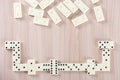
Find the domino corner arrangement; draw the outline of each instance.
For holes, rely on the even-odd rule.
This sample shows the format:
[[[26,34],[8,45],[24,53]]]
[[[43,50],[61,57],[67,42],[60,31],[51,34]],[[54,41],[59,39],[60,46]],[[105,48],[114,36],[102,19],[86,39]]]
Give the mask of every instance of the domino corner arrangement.
[[[47,63],[35,63],[35,60],[33,59],[28,60],[27,63],[21,63],[21,42],[19,41],[6,41],[5,44],[6,49],[12,49],[12,57],[13,71],[18,71],[16,72],[24,71],[28,72],[29,75],[35,75],[37,71],[43,71],[50,72],[51,75],[58,75],[59,73],[59,71],[65,72],[66,71],[83,71],[87,72],[87,74],[91,75],[95,75],[95,72],[100,71],[110,71],[110,61],[111,49],[115,48],[114,47],[114,42],[112,41],[98,41],[98,47],[101,51],[102,60],[101,63],[98,63],[94,60],[96,59],[87,59],[87,62],[85,63],[61,63],[56,59],[49,59],[51,60]]]

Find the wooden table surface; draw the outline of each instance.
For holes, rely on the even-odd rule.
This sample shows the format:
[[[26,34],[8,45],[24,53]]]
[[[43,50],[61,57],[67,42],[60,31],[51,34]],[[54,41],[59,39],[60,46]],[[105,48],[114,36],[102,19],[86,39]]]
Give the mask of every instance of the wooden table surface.
[[[36,25],[32,23],[33,17],[27,16],[27,11],[29,7],[24,1],[16,0],[0,0],[0,80],[120,80],[120,0],[100,0],[100,3],[96,4],[102,6],[106,20],[106,21],[101,23],[97,23],[93,12],[93,6],[96,6],[91,4],[90,0],[84,0],[86,4],[90,7],[90,9],[87,13],[87,15],[89,19],[89,21],[75,28],[69,19],[65,18],[60,12],[59,14],[63,21],[63,22],[57,25],[55,25],[51,20],[49,27]],[[10,40],[17,41],[21,41],[22,43],[22,62],[26,63],[28,59],[34,59],[39,62],[48,62],[50,58],[51,59],[57,59],[62,62],[86,62],[87,59],[92,58],[96,59],[96,61],[101,62],[101,53],[99,49],[97,47],[97,41],[100,40],[111,40],[115,42],[115,47],[112,51],[111,60],[111,71],[109,72],[97,72],[96,75],[92,76],[87,75],[85,72],[62,72],[57,76],[52,76],[48,73],[42,72],[37,72],[37,75],[33,76],[27,76],[29,75],[25,72],[13,72],[12,69],[12,52],[5,49],[4,46],[4,41],[12,41]],[[14,19],[13,16],[13,2],[16,2],[14,1],[18,1],[22,2],[23,6],[23,18],[21,19]],[[50,7],[55,7],[56,5],[62,1],[63,0],[57,0],[55,1],[57,2]],[[45,13],[45,17],[49,17],[46,15]],[[74,17],[79,14],[77,14],[72,17]]]

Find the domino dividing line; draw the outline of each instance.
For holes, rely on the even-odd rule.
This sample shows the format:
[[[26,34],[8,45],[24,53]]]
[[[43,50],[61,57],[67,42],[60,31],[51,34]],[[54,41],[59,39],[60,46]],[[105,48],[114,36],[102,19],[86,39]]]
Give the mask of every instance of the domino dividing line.
[[[110,49],[113,49],[114,47],[114,42],[112,41],[98,41],[98,49],[99,47],[102,51],[102,62],[100,63],[96,63],[95,59],[89,59],[88,58],[87,63],[61,63],[57,61],[59,60],[55,59],[52,59],[48,62],[50,63],[35,63],[35,60],[33,59],[28,60],[28,62],[26,63],[21,63],[21,46],[20,41],[6,41],[5,44],[6,49],[12,49],[12,59],[13,67],[13,71],[24,71],[28,72],[29,75],[35,75],[37,71],[43,71],[50,72],[51,75],[58,75],[59,73],[59,71],[84,71],[88,73],[90,75],[95,75],[95,72],[98,71],[110,71]]]

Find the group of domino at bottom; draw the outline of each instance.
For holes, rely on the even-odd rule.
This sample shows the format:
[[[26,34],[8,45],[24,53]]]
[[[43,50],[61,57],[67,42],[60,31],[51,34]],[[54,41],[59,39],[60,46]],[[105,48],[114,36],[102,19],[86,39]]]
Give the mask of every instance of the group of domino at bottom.
[[[43,71],[50,72],[51,75],[58,75],[59,71],[83,71],[87,72],[87,74],[91,75],[95,75],[95,72],[98,71],[110,71],[110,52],[112,48],[113,50],[114,46],[114,42],[112,41],[98,41],[98,47],[102,52],[102,62],[100,63],[98,63],[94,60],[96,59],[88,59],[86,63],[62,63],[60,62],[56,59],[50,59],[49,63],[35,63],[35,60],[31,59],[26,62],[28,63],[21,63],[21,42],[19,41],[6,41],[5,44],[6,49],[12,49],[12,59],[13,67],[13,71],[24,71],[28,72],[28,75],[35,75],[37,71]]]

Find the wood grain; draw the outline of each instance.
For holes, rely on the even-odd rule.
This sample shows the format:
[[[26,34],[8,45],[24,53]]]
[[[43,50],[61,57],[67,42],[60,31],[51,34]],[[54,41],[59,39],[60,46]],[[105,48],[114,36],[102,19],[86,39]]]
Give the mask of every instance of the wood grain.
[[[13,2],[17,1],[19,0],[1,0],[0,3],[0,80],[120,80],[120,67],[119,69],[120,63],[120,12],[120,0],[100,0],[100,3],[96,5],[102,5],[106,19],[106,21],[102,23],[97,23],[93,12],[93,6],[90,1],[91,0],[84,0],[88,5],[90,8],[89,12],[87,12],[87,16],[89,17],[89,21],[86,23],[81,25],[76,28],[73,25],[70,20],[65,18],[64,16],[59,13],[59,14],[63,20],[62,24],[56,25],[51,21],[49,27],[39,26],[32,23],[33,18],[27,15],[27,10],[29,6],[24,1],[20,1],[23,3],[23,19],[14,19],[13,16]],[[8,41],[13,40],[17,40],[22,42],[22,62],[26,62],[29,59],[34,59],[38,61],[39,62],[48,62],[49,59],[53,58],[57,59],[62,62],[84,62],[89,58],[95,58],[99,63],[101,60],[101,55],[100,51],[97,47],[97,41],[100,40],[111,40],[115,41],[115,48],[112,52],[111,61],[111,71],[109,72],[99,72],[94,76],[90,76],[83,72],[61,72],[60,75],[56,76],[52,76],[51,77],[49,73],[42,72],[38,72],[37,75],[33,76],[28,76],[28,74],[24,72],[13,72],[12,70],[12,66],[11,61],[12,63],[12,58],[11,51],[9,51],[5,50],[4,45],[4,41]],[[62,0],[58,0],[56,1],[58,2],[51,6],[51,7],[55,6]],[[75,17],[76,15],[72,16]]]

